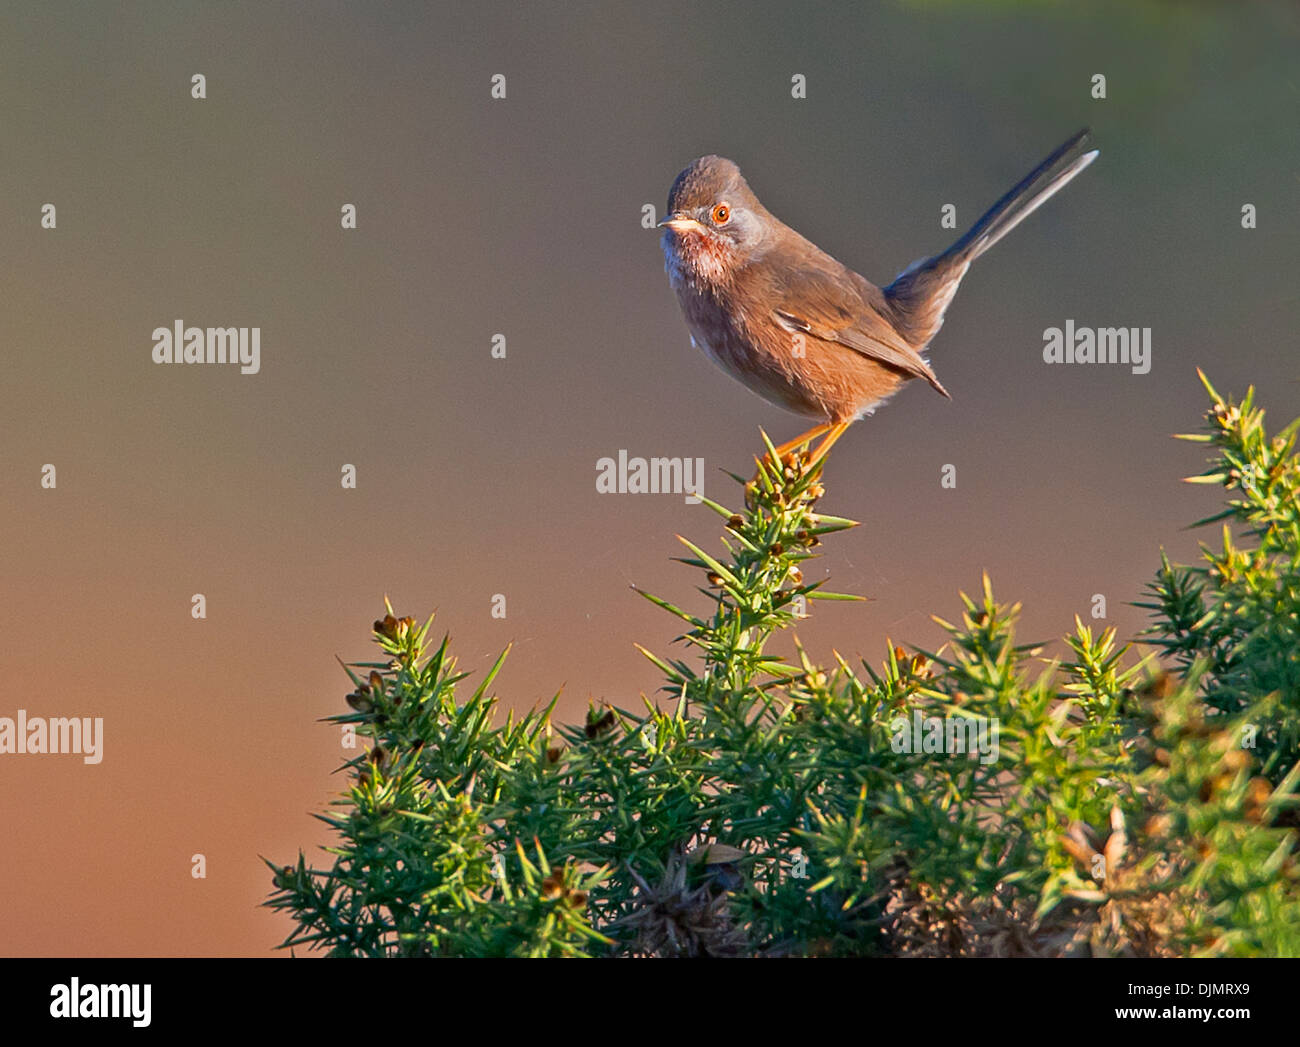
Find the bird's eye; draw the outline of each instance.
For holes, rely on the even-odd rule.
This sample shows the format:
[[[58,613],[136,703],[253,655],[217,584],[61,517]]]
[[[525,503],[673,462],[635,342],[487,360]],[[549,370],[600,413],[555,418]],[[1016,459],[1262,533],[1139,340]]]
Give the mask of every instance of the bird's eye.
[[[719,203],[713,207],[711,214],[711,218],[714,224],[721,225],[726,224],[730,217],[730,208],[725,204]]]

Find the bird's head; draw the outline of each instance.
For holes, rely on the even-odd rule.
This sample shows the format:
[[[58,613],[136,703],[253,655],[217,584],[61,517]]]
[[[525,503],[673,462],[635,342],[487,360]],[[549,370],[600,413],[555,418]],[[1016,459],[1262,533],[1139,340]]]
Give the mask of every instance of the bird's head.
[[[663,248],[670,264],[678,265],[695,281],[708,285],[726,282],[734,271],[753,257],[768,239],[770,217],[747,184],[734,162],[714,154],[696,159],[678,175],[669,194],[666,217],[658,224],[664,228]]]

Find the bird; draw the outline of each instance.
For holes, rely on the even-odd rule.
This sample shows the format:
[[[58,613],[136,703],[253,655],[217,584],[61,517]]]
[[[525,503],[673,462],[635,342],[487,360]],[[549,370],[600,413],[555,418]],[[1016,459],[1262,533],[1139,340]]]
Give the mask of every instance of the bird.
[[[778,459],[820,437],[822,442],[802,459],[806,468],[821,460],[852,423],[874,411],[908,381],[921,377],[939,394],[952,399],[924,357],[969,266],[1095,160],[1100,150],[1080,151],[1091,133],[1086,127],[1070,137],[1001,198],[946,251],[911,263],[885,287],[878,287],[825,252],[771,214],[758,199],[733,161],[714,154],[695,159],[675,177],[668,198],[661,241],[669,283],[675,292],[693,343],[726,372],[770,403],[819,422],[812,429],[775,448]]]

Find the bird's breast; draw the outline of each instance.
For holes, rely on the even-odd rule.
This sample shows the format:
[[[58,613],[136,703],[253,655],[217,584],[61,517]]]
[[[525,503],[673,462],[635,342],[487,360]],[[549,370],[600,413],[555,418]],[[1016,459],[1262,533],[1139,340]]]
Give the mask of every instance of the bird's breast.
[[[704,285],[670,259],[667,269],[694,344],[720,368],[770,403],[806,417],[826,418],[827,410],[800,376],[799,361],[790,353],[790,338],[770,318],[746,307],[742,295]]]

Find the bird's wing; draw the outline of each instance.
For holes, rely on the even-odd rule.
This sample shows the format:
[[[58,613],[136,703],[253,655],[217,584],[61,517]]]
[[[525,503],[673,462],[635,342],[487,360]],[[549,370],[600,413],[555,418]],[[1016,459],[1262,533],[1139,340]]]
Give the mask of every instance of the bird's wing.
[[[776,294],[777,305],[773,310],[773,319],[788,330],[802,332],[821,340],[834,343],[911,376],[923,378],[941,394],[949,396],[931,369],[871,301],[871,291],[884,302],[879,291],[858,275],[846,269],[836,273],[819,266],[786,270]]]

